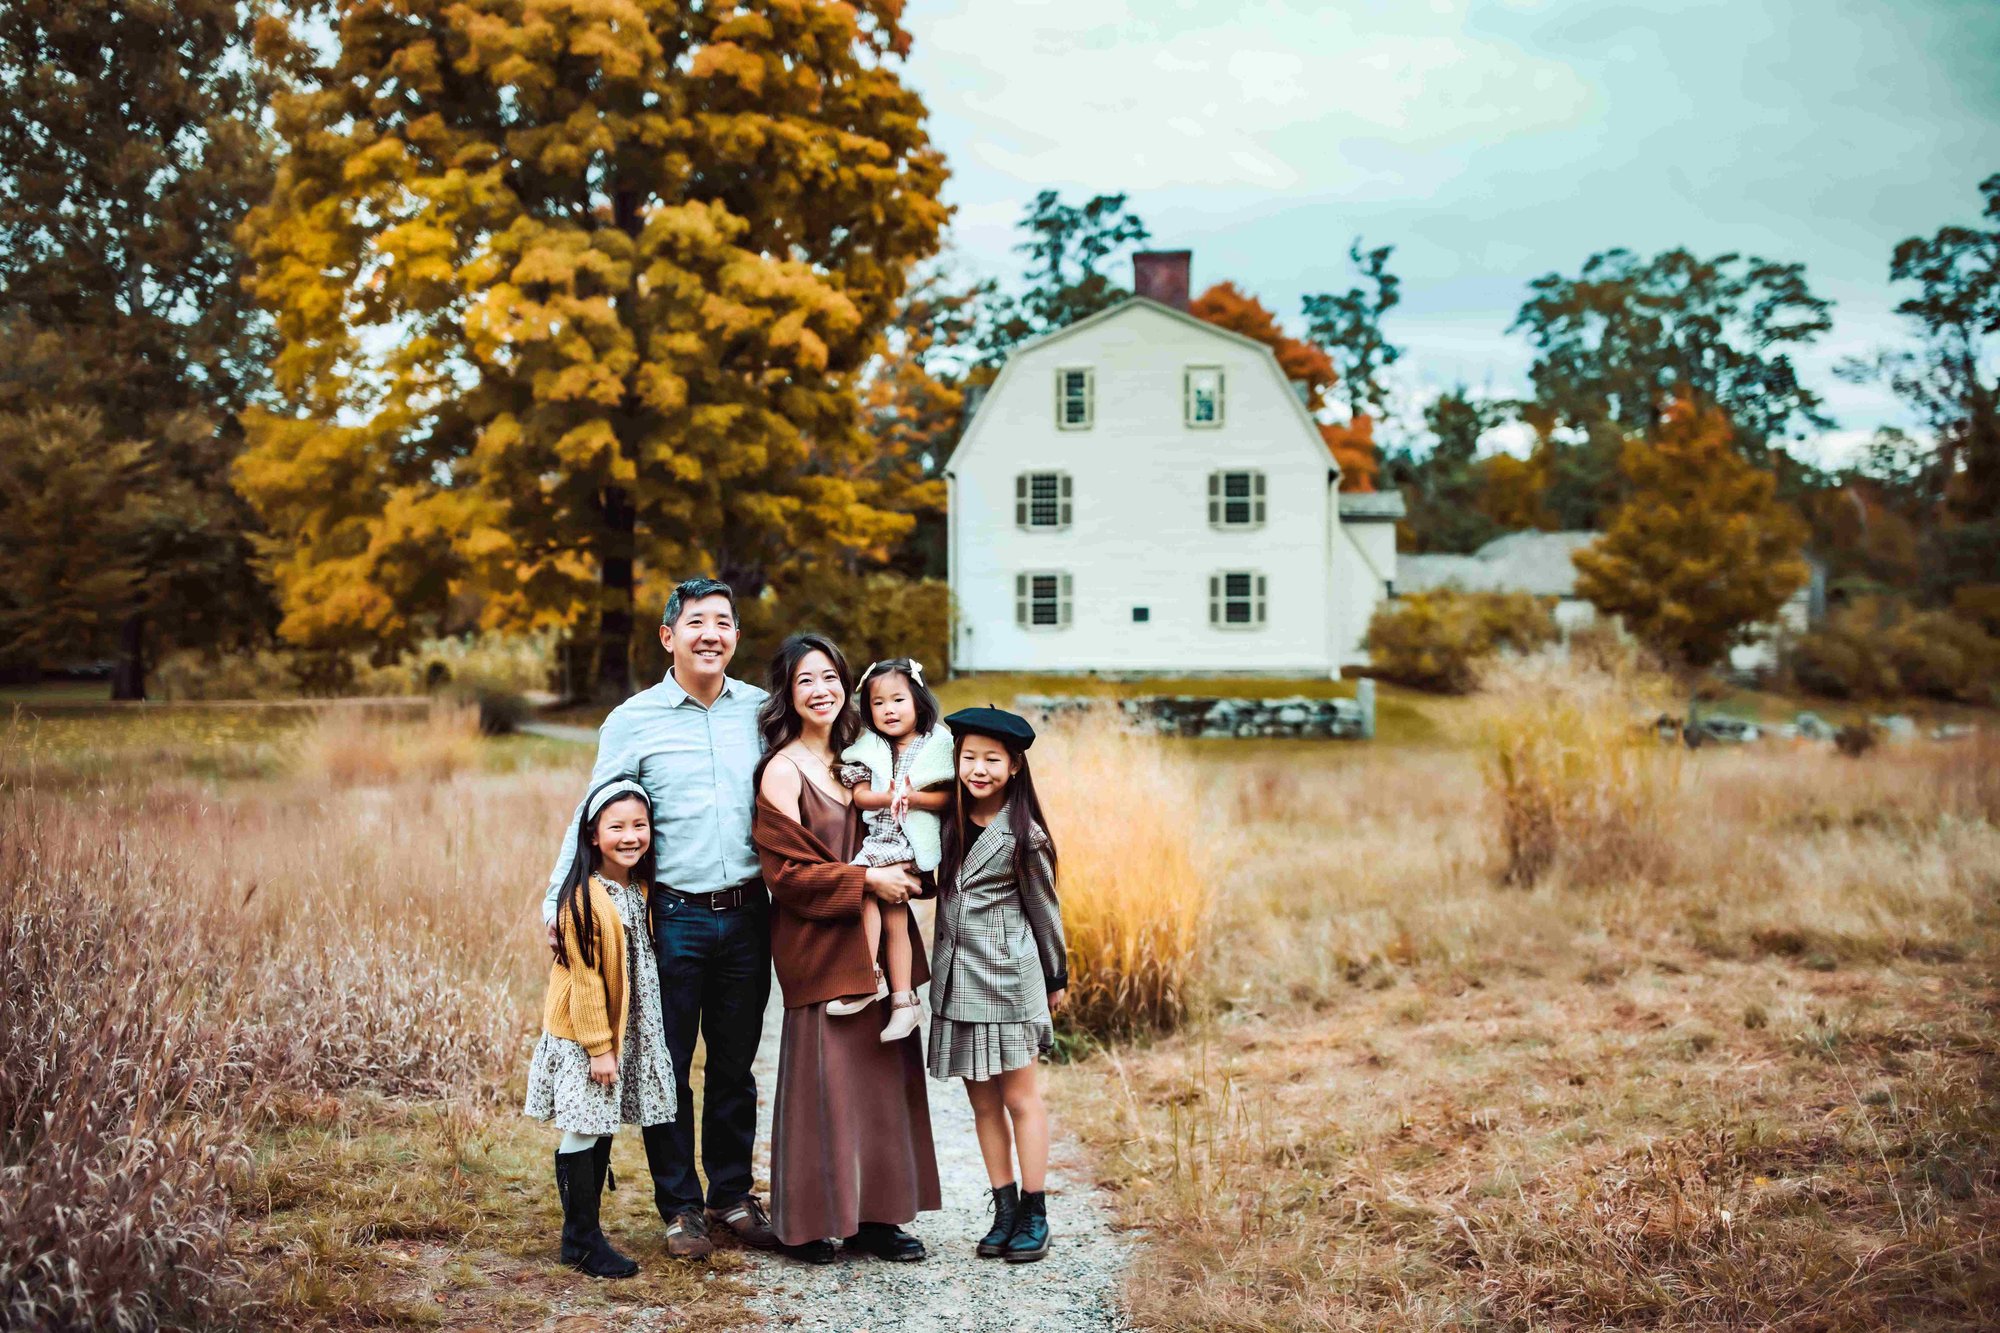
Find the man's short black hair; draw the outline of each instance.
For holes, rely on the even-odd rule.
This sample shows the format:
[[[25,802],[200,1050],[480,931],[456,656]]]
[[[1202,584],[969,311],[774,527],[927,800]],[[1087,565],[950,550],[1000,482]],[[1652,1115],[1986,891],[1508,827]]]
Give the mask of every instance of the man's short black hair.
[[[703,576],[684,580],[676,585],[667,599],[661,623],[665,626],[673,626],[688,603],[720,594],[729,600],[732,620],[737,618],[736,600],[730,586],[719,580]]]

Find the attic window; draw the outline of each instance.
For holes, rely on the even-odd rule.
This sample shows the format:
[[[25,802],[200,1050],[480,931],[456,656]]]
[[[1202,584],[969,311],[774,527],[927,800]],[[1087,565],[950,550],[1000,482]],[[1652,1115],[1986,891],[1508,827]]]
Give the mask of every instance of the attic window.
[[[1259,471],[1219,471],[1210,473],[1208,481],[1208,521],[1213,528],[1255,528],[1264,525],[1266,513],[1266,497],[1265,475]]]
[[[1057,424],[1060,429],[1088,429],[1094,421],[1094,372],[1088,368],[1062,368],[1056,372],[1056,410]]]
[[[1224,378],[1222,368],[1213,366],[1191,366],[1184,372],[1184,419],[1189,427],[1212,428],[1222,426],[1224,418]]]
[[[1016,480],[1015,515],[1017,527],[1026,530],[1060,530],[1070,527],[1072,511],[1072,482],[1069,474],[1054,472],[1018,473]]]

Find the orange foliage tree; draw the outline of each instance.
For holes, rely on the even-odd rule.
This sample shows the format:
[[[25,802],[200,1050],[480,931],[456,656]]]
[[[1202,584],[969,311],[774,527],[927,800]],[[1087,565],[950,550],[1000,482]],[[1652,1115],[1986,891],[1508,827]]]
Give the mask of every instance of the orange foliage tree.
[[[1317,417],[1338,381],[1338,374],[1327,352],[1312,343],[1287,335],[1276,321],[1275,315],[1256,298],[1239,290],[1232,282],[1213,284],[1189,305],[1190,313],[1212,324],[1253,339],[1271,348],[1286,379],[1306,385],[1306,407]],[[1379,466],[1372,434],[1372,419],[1364,412],[1348,423],[1318,422],[1320,432],[1342,472],[1342,491],[1373,491]]]

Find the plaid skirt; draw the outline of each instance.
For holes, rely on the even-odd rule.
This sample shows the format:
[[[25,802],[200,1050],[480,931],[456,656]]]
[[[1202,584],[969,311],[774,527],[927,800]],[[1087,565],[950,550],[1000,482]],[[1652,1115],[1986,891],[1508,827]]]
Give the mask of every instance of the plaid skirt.
[[[1013,1022],[967,1022],[948,1019],[933,1013],[930,1029],[928,1072],[940,1080],[963,1079],[982,1081],[1035,1063],[1054,1046],[1053,1024],[1047,1019]]]

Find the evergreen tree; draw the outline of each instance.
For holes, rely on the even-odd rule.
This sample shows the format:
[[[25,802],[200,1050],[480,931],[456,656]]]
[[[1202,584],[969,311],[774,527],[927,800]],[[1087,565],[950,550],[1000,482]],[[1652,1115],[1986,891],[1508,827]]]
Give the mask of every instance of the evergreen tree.
[[[1042,191],[1025,209],[1017,226],[1027,237],[1013,248],[1031,261],[1024,275],[1025,289],[1018,295],[988,294],[978,343],[988,364],[996,367],[1014,347],[1033,337],[1057,330],[1127,299],[1132,293],[1104,271],[1109,262],[1148,240],[1151,234],[1137,214],[1127,211],[1125,193],[1094,196],[1080,206],[1065,203],[1056,190]]]
[[[295,82],[274,108],[288,152],[272,202],[249,221],[257,296],[275,312],[284,344],[272,364],[283,407],[254,415],[239,481],[273,528],[287,635],[302,642],[399,641],[446,616],[460,592],[477,593],[486,625],[576,624],[595,647],[597,696],[628,693],[636,567],[713,572],[752,598],[810,556],[881,550],[910,528],[869,473],[857,384],[916,262],[937,247],[945,164],[926,136],[923,105],[895,71],[908,46],[897,0],[831,5],[762,0],[727,6],[621,0],[347,0],[333,7],[334,53],[272,27],[264,45]]]

